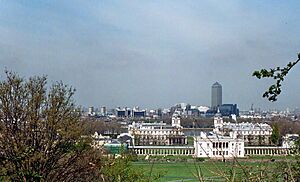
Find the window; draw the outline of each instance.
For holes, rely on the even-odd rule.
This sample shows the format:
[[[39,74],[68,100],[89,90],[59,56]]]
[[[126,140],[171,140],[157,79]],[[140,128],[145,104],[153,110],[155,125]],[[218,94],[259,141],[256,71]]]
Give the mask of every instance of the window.
[[[226,148],[228,148],[228,142],[226,142]]]
[[[215,146],[215,142],[213,142],[213,148],[217,148]]]
[[[228,151],[226,151],[226,155],[228,155]]]
[[[215,155],[215,151],[213,151],[213,155]]]

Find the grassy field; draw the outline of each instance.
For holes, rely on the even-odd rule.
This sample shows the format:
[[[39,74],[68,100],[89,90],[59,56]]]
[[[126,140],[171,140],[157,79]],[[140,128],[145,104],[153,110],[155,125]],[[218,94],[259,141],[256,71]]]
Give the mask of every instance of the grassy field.
[[[226,176],[230,176],[234,172],[238,178],[238,176],[245,175],[243,172],[249,170],[253,174],[258,171],[264,171],[276,168],[276,162],[267,161],[263,162],[255,160],[244,161],[243,160],[237,163],[233,161],[228,162],[214,161],[210,160],[206,160],[203,162],[162,162],[156,161],[148,162],[142,161],[144,162],[133,162],[134,167],[138,168],[143,170],[150,175],[153,174],[157,174],[159,173],[164,175],[159,181],[189,181],[194,182],[192,181],[197,181],[197,175],[200,171],[205,180],[224,181]]]

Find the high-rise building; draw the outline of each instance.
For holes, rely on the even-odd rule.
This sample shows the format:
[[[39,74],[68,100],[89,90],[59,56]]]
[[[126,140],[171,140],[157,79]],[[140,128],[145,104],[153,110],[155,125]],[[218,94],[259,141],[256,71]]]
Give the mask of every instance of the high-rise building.
[[[88,115],[92,116],[93,114],[94,116],[94,107],[92,106],[88,108]]]
[[[217,82],[212,85],[211,101],[211,105],[212,109],[216,110],[217,108],[218,107],[222,105],[222,88],[221,84],[220,84]]]
[[[100,113],[103,117],[104,116],[107,114],[107,110],[105,106],[104,106],[100,108]]]

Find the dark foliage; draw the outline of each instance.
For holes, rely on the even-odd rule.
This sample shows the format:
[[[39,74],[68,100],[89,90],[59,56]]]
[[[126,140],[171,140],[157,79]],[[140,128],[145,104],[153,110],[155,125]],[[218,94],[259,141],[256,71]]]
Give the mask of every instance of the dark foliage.
[[[273,78],[275,81],[275,83],[273,84],[264,92],[263,97],[266,97],[268,100],[273,102],[277,100],[277,96],[279,96],[281,92],[281,89],[282,83],[289,72],[299,61],[300,59],[300,53],[298,54],[298,58],[297,60],[293,62],[289,62],[286,66],[282,68],[281,67],[273,68],[269,69],[271,70],[263,69],[262,69],[258,71],[254,71],[252,76],[254,76],[258,78],[258,79],[265,78]]]

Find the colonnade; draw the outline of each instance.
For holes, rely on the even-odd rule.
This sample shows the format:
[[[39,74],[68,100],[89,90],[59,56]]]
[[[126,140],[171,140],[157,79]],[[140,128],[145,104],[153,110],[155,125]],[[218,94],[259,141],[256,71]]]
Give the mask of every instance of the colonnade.
[[[134,146],[136,147],[130,146],[129,149],[130,150],[133,152],[138,155],[194,155],[195,152],[194,147],[185,147],[175,146],[177,147],[171,146]]]
[[[281,147],[244,147],[245,153],[245,155],[289,155],[290,153],[290,149]]]
[[[138,155],[194,155],[195,151],[194,147],[188,146],[190,147],[180,146],[129,146],[129,150],[133,152]],[[245,153],[245,155],[263,155],[261,156],[268,155],[289,155],[290,153],[290,149],[281,147],[244,147]]]

